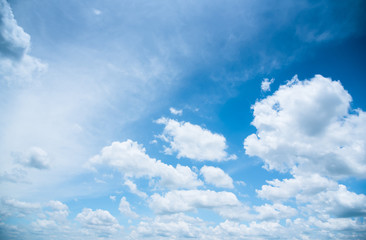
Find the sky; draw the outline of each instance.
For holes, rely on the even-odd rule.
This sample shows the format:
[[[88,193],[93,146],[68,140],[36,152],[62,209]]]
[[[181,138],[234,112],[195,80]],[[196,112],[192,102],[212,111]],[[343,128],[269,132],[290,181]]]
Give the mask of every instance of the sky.
[[[366,6],[363,0],[280,0],[211,1],[67,0],[0,0],[0,239],[201,239],[366,239],[366,233],[366,66]]]

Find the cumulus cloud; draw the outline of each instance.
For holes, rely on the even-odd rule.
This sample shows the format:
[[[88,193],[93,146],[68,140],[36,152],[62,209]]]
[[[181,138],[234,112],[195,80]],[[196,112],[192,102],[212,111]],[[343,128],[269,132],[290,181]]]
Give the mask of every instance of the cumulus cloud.
[[[159,214],[175,213],[182,212],[192,211],[198,208],[213,208],[229,206],[235,206],[239,205],[239,201],[233,193],[229,192],[217,192],[209,190],[176,190],[167,193],[163,196],[156,193],[152,195],[149,204],[150,208],[154,211]]]
[[[290,218],[296,215],[297,214],[297,210],[291,207],[282,204],[276,203],[272,205],[268,204],[265,204],[261,206],[256,206],[254,207],[255,211],[259,214],[255,218],[261,220],[266,220],[283,219]]]
[[[270,86],[274,81],[273,77],[272,79],[264,78],[262,82],[261,83],[261,90],[265,92],[268,91],[270,91]]]
[[[161,138],[170,144],[170,147],[165,149],[165,154],[172,154],[177,151],[177,158],[184,157],[200,161],[221,161],[233,159],[237,159],[235,155],[230,155],[225,151],[227,147],[225,137],[219,134],[210,132],[210,131],[199,126],[186,122],[179,122],[173,119],[161,118],[156,121],[159,125],[164,123],[165,127]]]
[[[197,179],[197,174],[192,171],[189,167],[178,165],[175,167],[165,164],[158,160],[149,157],[145,152],[144,148],[136,142],[129,140],[122,142],[114,142],[109,146],[103,148],[100,155],[95,156],[88,161],[91,166],[102,165],[106,165],[117,169],[127,177],[148,177],[152,178],[156,177],[160,178],[158,183],[162,186],[168,188],[194,188],[203,184],[200,180]]]
[[[41,204],[37,203],[33,203],[29,202],[21,201],[14,199],[10,198],[8,199],[2,199],[0,203],[0,215],[7,216],[7,217],[12,216],[24,217],[30,214],[40,212],[41,208]]]
[[[128,179],[124,182],[124,185],[128,186],[131,192],[132,193],[133,193],[143,198],[147,198],[147,194],[137,189],[137,187],[135,183]]]
[[[206,183],[211,184],[217,187],[228,188],[234,188],[233,182],[232,178],[221,169],[216,167],[208,166],[203,166],[200,170],[200,172],[203,176]]]
[[[301,176],[295,176],[294,178],[281,180],[276,179],[271,181],[267,181],[268,185],[263,185],[261,190],[256,190],[259,197],[273,201],[277,202],[287,200],[287,199],[296,197],[300,200],[304,200],[304,196],[312,196],[326,190],[331,189],[336,189],[338,185],[337,183],[333,181],[321,176],[318,174],[311,174],[313,175]]]
[[[364,178],[366,174],[366,113],[359,109],[350,113],[350,103],[352,99],[339,81],[333,81],[320,75],[309,80],[299,81],[296,76],[272,95],[255,103],[252,107],[254,112],[254,119],[252,123],[257,129],[257,133],[247,137],[244,142],[244,147],[247,154],[251,156],[257,156],[263,159],[266,168],[278,170],[283,172],[290,171],[298,175],[312,172],[336,178],[355,176]]]
[[[34,74],[38,74],[46,70],[46,65],[36,58],[30,56],[28,53],[30,49],[30,37],[17,23],[10,7],[6,0],[0,0],[0,75],[3,80],[10,84],[13,83],[21,83],[31,81]]]
[[[180,213],[178,214],[166,215],[158,216],[151,220],[141,221],[133,230],[130,235],[132,239],[193,239],[206,239],[209,234],[209,230],[204,221],[198,218],[194,218]]]
[[[306,204],[306,206],[301,208],[302,210],[314,214],[328,215],[334,217],[357,217],[366,215],[366,196],[363,194],[357,194],[347,190],[346,186],[318,175],[305,176],[307,177],[297,176],[291,179],[285,179],[281,181],[277,179],[272,181],[267,181],[268,185],[263,185],[261,189],[257,191],[259,197],[277,202],[280,201],[285,201],[294,197],[298,204]]]
[[[76,216],[76,220],[80,222],[82,226],[82,230],[84,234],[91,235],[96,235],[99,237],[107,237],[117,232],[122,228],[115,217],[111,215],[108,211],[104,210],[98,209],[94,211],[88,208],[84,208],[83,211]]]
[[[130,217],[134,218],[138,218],[138,214],[137,214],[133,211],[131,210],[129,202],[127,201],[125,197],[122,197],[120,201],[119,207],[118,210],[123,214]]]
[[[40,169],[40,170],[44,169],[48,169],[50,166],[50,162],[49,157],[46,151],[45,152],[42,148],[36,147],[32,147],[25,153],[17,153],[13,154],[14,157],[17,162],[26,167]]]
[[[172,107],[169,108],[169,109],[171,113],[172,114],[181,116],[183,114],[183,110],[178,110]]]
[[[52,211],[47,211],[48,216],[53,220],[60,222],[64,222],[68,216],[69,214],[69,209],[67,205],[59,201],[56,201],[52,200],[48,202],[47,206],[52,209],[50,210]]]

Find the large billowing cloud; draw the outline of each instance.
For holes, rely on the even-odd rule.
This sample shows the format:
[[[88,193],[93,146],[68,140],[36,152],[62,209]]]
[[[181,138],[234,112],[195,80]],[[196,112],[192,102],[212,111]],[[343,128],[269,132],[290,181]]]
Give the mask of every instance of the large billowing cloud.
[[[338,178],[354,176],[362,178],[366,176],[366,113],[359,109],[354,110],[350,109],[351,97],[339,81],[333,81],[320,75],[316,76],[310,80],[300,81],[295,77],[272,95],[253,104],[254,118],[252,123],[257,129],[257,133],[247,137],[244,142],[244,147],[248,155],[262,158],[267,169],[275,169],[283,172],[290,171],[298,175],[315,172],[327,176]]]
[[[115,142],[108,146],[103,148],[100,155],[95,156],[88,162],[93,166],[102,165],[104,164],[117,169],[127,177],[137,177],[135,178],[146,177],[153,178],[155,177],[160,178],[159,183],[162,186],[168,188],[194,188],[203,184],[200,180],[197,179],[197,174],[192,171],[189,167],[178,165],[175,167],[166,164],[147,155],[144,148],[136,142],[129,140],[122,142]]]
[[[9,84],[31,81],[33,75],[45,71],[46,65],[36,58],[30,56],[28,53],[30,49],[30,36],[26,33],[24,31],[22,27],[18,26],[11,9],[6,0],[1,0],[0,3],[0,76],[2,81],[4,80]]]
[[[220,134],[214,133],[197,125],[192,124],[188,122],[179,122],[173,119],[159,118],[157,123],[166,125],[165,127],[161,138],[170,143],[170,147],[165,149],[165,153],[170,154],[177,153],[177,159],[184,157],[199,161],[222,161],[232,159],[236,159],[235,155],[229,156],[226,150],[227,146],[225,137]]]

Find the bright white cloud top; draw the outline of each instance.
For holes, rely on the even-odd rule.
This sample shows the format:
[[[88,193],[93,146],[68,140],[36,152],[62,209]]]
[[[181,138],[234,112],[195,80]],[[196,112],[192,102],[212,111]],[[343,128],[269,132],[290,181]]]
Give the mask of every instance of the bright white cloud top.
[[[254,119],[252,123],[257,129],[257,133],[251,135],[245,139],[244,145],[247,155],[258,156],[266,162],[266,168],[281,171],[290,171],[299,175],[309,173],[319,173],[323,175],[338,178],[355,176],[356,177],[366,177],[366,151],[365,147],[366,139],[366,113],[359,109],[354,110],[350,109],[351,96],[343,87],[339,81],[333,81],[320,75],[316,76],[310,80],[300,81],[295,77],[272,95],[258,102],[253,105]]]
[[[262,239],[366,239],[366,119],[365,74],[366,51],[365,4],[362,0],[339,1],[325,0],[272,1],[268,0],[229,1],[159,1],[35,0],[20,1],[0,0],[0,239],[48,240],[79,239],[177,240],[192,239],[222,240]]]
[[[186,122],[179,122],[172,119],[161,118],[156,121],[159,124],[164,124],[165,126],[163,133],[160,137],[165,141],[170,143],[170,147],[165,148],[164,152],[167,154],[172,154],[177,152],[177,159],[184,157],[199,161],[222,161],[236,159],[235,155],[229,155],[226,151],[227,146],[225,137],[219,134],[210,132],[210,131],[199,126]]]

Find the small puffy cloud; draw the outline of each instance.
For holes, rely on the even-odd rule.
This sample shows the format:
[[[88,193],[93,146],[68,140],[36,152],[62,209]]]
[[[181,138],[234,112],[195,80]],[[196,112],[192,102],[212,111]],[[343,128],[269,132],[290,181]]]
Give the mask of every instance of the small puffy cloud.
[[[122,142],[114,142],[109,146],[103,148],[100,155],[95,156],[89,160],[89,165],[93,166],[102,165],[106,165],[117,169],[127,177],[133,177],[140,178],[138,177],[160,178],[158,184],[167,188],[194,188],[203,184],[200,180],[197,179],[197,174],[192,171],[189,167],[178,165],[175,167],[165,164],[158,160],[149,157],[145,152],[144,148],[136,142],[129,140]]]
[[[6,0],[0,0],[0,77],[9,84],[14,83],[22,83],[31,81],[34,74],[38,74],[43,72],[47,69],[46,65],[36,58],[29,56],[28,53],[30,49],[30,37],[17,23],[10,7]]]
[[[16,161],[22,165],[26,167],[40,169],[40,170],[45,169],[49,169],[50,165],[49,157],[46,151],[45,152],[42,148],[36,147],[32,147],[25,153],[18,153],[14,155]]]
[[[350,103],[352,99],[339,81],[333,81],[320,75],[309,80],[299,81],[296,77],[285,85],[280,87],[274,94],[257,102],[252,106],[254,117],[253,124],[258,132],[247,137],[244,142],[244,147],[247,154],[251,156],[257,156],[263,159],[266,168],[278,170],[283,172],[290,171],[298,175],[312,173],[317,173],[335,178],[340,178],[353,176],[364,178],[366,174],[366,113],[359,109],[350,114]]]
[[[122,197],[120,201],[119,207],[118,210],[123,214],[129,217],[136,218],[138,218],[138,214],[137,214],[133,211],[131,210],[129,202],[127,201],[125,197]]]
[[[82,230],[84,234],[91,235],[96,235],[99,237],[107,237],[117,232],[122,228],[115,217],[111,215],[108,211],[104,210],[98,209],[94,211],[88,208],[84,208],[83,211],[76,216],[76,220],[80,222],[82,226]]]
[[[261,83],[261,89],[263,92],[270,91],[270,85],[274,82],[274,78],[270,79],[266,78],[265,77]]]
[[[235,155],[229,156],[227,152],[225,151],[227,147],[225,137],[219,134],[210,132],[210,131],[199,126],[186,122],[179,122],[172,119],[161,118],[156,121],[159,124],[164,124],[165,126],[163,133],[160,138],[170,143],[170,148],[165,149],[165,154],[172,154],[177,151],[177,158],[184,157],[200,161],[221,161],[233,159],[237,159]]]
[[[96,15],[98,15],[102,14],[102,11],[98,9],[93,9],[93,13]]]
[[[206,183],[211,184],[217,187],[228,188],[234,188],[233,182],[232,178],[221,169],[216,167],[208,166],[203,166],[200,170],[200,172],[203,176]]]
[[[116,196],[112,195],[108,197],[113,201],[117,200],[116,199]]]
[[[217,192],[209,190],[176,190],[166,193],[164,197],[156,193],[151,196],[149,205],[151,209],[155,212],[159,214],[174,213],[192,211],[198,208],[213,208],[231,206],[236,206],[240,204],[237,198],[233,193],[229,192]]]
[[[147,198],[147,194],[137,189],[137,187],[135,183],[128,179],[124,182],[124,185],[128,186],[131,192],[132,193],[133,193],[143,198]]]
[[[177,115],[181,116],[183,114],[183,110],[178,110],[172,107],[170,108],[169,109],[171,114]]]

